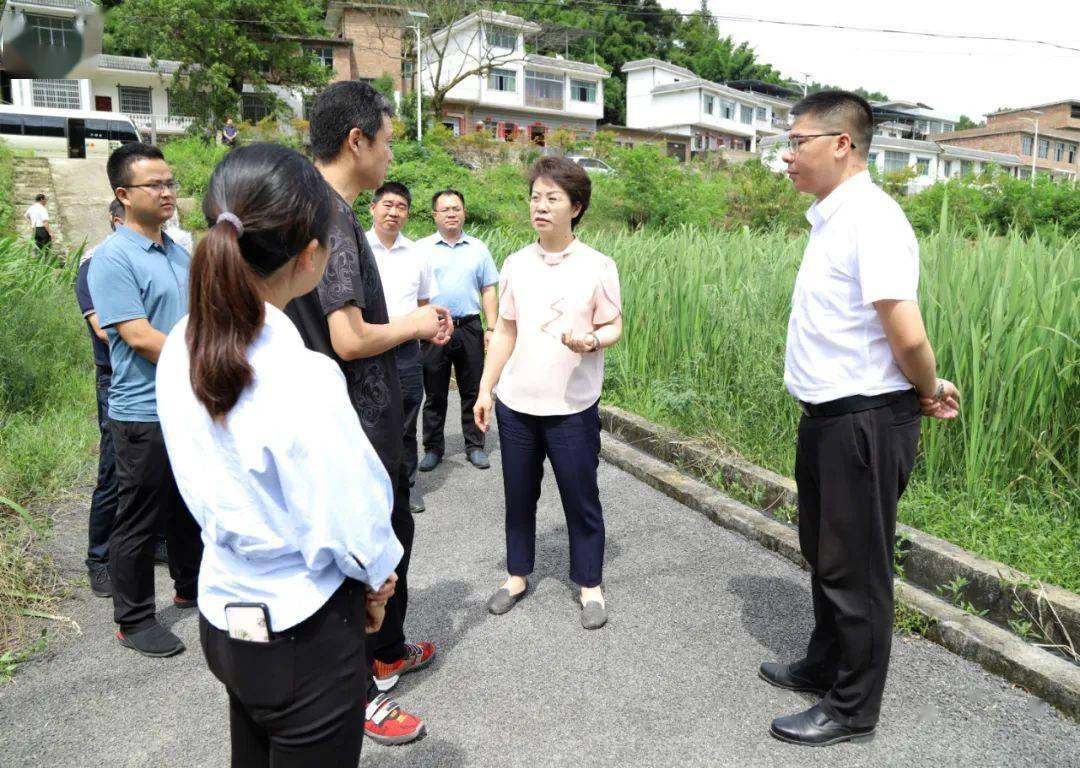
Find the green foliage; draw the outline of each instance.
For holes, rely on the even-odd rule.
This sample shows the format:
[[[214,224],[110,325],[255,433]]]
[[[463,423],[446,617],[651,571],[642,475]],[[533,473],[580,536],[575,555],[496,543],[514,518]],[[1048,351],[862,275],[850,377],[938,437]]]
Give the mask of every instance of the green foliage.
[[[965,130],[985,125],[985,122],[981,122],[977,123],[966,115],[961,115],[956,126],[956,130]]]
[[[13,153],[4,141],[0,141],[0,233],[6,232],[12,227],[15,216],[13,193]]]
[[[180,60],[181,67],[171,84],[172,101],[177,112],[194,116],[204,128],[217,129],[226,117],[237,114],[244,83],[250,84],[269,99],[273,113],[281,113],[285,106],[266,88],[270,83],[319,88],[329,80],[329,71],[313,57],[303,55],[301,43],[288,36],[317,36],[322,34],[322,9],[304,0],[127,0],[108,13],[109,43],[123,50],[141,50],[159,58]]]
[[[165,156],[181,189],[182,196],[193,196],[199,201],[205,193],[210,176],[215,166],[225,155],[228,151],[226,147],[216,142],[209,142],[197,137],[184,137],[167,142],[162,148]]]

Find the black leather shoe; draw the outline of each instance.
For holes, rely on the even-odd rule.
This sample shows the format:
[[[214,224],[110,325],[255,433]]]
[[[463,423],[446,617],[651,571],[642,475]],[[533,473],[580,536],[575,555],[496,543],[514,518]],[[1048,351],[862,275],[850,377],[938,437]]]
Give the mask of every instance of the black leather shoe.
[[[771,735],[782,741],[794,744],[808,746],[826,746],[846,741],[861,741],[870,739],[875,731],[875,726],[857,728],[843,725],[830,719],[821,708],[820,703],[803,712],[774,719],[770,728]]]
[[[442,454],[428,451],[423,457],[418,466],[419,472],[428,472],[434,470],[442,460]]]
[[[783,664],[772,662],[764,662],[759,669],[759,677],[775,687],[798,692],[809,692],[824,697],[831,686],[823,681],[815,680],[802,674],[793,671],[794,664]]]

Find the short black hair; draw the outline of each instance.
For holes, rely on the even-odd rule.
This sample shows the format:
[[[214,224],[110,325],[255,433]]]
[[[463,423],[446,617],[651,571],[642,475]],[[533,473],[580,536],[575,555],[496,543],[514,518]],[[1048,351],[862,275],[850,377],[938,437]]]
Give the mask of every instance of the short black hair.
[[[47,200],[47,196],[43,193],[38,193],[35,197],[35,202],[40,202],[46,200]]]
[[[577,204],[581,206],[580,210],[570,223],[573,230],[580,222],[588,208],[591,198],[591,180],[583,167],[575,161],[563,156],[548,156],[540,159],[532,166],[529,177],[529,185],[530,195],[536,181],[541,178],[547,178],[563,190],[570,199],[572,205]]]
[[[164,156],[159,148],[139,142],[132,142],[123,145],[115,150],[110,156],[107,163],[107,173],[110,184],[113,190],[130,183],[130,166],[139,160],[146,159],[164,160]]]
[[[443,196],[457,196],[461,203],[463,209],[465,206],[465,199],[463,194],[458,190],[451,188],[447,188],[434,193],[431,203],[432,210],[435,210],[438,199]]]
[[[388,181],[373,192],[372,204],[378,203],[385,194],[393,194],[401,197],[405,199],[411,209],[412,196],[407,187],[403,184],[393,181]]]
[[[111,218],[114,217],[124,219],[126,218],[126,209],[121,201],[115,198],[114,198],[108,207],[108,211]]]
[[[358,128],[369,141],[374,140],[383,123],[383,116],[393,117],[393,110],[386,97],[369,84],[354,80],[334,82],[316,97],[309,125],[309,134],[312,153],[317,160],[328,161],[337,156],[343,143],[353,128]]]
[[[791,116],[810,115],[823,119],[829,129],[847,132],[852,139],[853,149],[864,158],[868,156],[874,133],[874,119],[872,107],[866,99],[854,93],[840,90],[827,90],[806,96],[791,109]]]

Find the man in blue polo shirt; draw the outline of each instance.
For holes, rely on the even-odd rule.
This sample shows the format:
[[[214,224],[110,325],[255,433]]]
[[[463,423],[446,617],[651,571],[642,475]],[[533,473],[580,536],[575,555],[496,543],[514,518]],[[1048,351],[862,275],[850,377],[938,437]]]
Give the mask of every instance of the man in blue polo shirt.
[[[467,459],[477,468],[486,470],[490,465],[484,446],[484,435],[475,424],[472,412],[478,393],[484,358],[496,321],[498,272],[487,247],[483,242],[462,232],[466,217],[464,196],[456,190],[448,189],[436,193],[432,200],[433,215],[438,232],[416,242],[416,249],[427,257],[434,270],[439,292],[433,300],[448,310],[453,318],[454,332],[449,343],[443,346],[423,341],[421,353],[424,371],[423,443],[425,454],[419,466],[420,471],[431,471],[439,464],[445,451],[444,431],[451,366],[454,370],[461,401],[461,421]],[[487,330],[481,326],[481,309]]]
[[[161,230],[176,208],[176,184],[159,148],[133,142],[114,151],[106,165],[110,184],[126,212],[124,225],[96,249],[88,275],[89,288],[100,326],[108,335],[112,376],[108,401],[109,426],[114,444],[119,500],[109,547],[115,618],[119,643],[148,656],[170,656],[185,650],[182,641],[156,621],[153,565],[157,520],[164,515],[169,551],[169,565],[175,588],[174,604],[182,609],[196,606],[198,569],[202,548],[199,529],[184,505],[173,478],[157,417],[155,379],[157,361],[167,334],[186,312],[189,254]]]

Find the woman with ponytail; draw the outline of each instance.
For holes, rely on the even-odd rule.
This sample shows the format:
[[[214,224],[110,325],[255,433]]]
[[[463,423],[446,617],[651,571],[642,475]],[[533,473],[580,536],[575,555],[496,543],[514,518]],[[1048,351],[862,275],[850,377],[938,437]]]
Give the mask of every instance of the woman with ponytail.
[[[200,528],[205,549],[199,581],[200,639],[210,671],[225,685],[229,699],[233,766],[356,766],[360,756],[367,681],[364,633],[378,630],[402,549],[391,530],[392,486],[348,398],[342,373],[329,358],[306,349],[296,329],[281,310],[290,300],[314,290],[326,268],[331,192],[313,166],[296,152],[277,145],[256,144],[233,150],[215,169],[202,205],[210,230],[196,248],[190,271],[190,312],[168,336],[157,369],[158,405],[165,441],[180,490]]]

